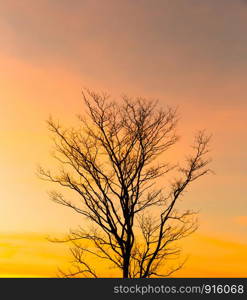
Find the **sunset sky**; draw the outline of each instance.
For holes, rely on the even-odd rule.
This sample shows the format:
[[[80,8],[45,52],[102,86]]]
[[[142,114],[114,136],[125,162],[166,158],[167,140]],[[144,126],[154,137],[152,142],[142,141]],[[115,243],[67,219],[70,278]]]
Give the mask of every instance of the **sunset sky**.
[[[56,276],[57,267],[65,265],[70,260],[66,246],[49,243],[45,236],[65,233],[83,222],[73,212],[50,201],[47,195],[50,185],[38,179],[35,174],[37,165],[52,166],[53,162],[50,156],[52,144],[45,122],[50,115],[67,125],[76,123],[76,114],[83,113],[81,89],[86,86],[97,91],[107,91],[116,99],[125,93],[131,96],[140,96],[159,99],[160,103],[178,107],[180,118],[177,131],[182,138],[178,145],[179,158],[182,162],[196,130],[204,128],[213,135],[211,146],[212,168],[216,174],[202,178],[191,187],[180,206],[199,211],[200,229],[181,244],[185,255],[190,255],[186,267],[175,275],[187,277],[247,277],[247,194],[246,190],[247,152],[247,34],[247,1],[241,0],[134,0],[76,0],[72,1],[64,0],[0,0],[0,138],[1,142],[0,153],[0,277]]]

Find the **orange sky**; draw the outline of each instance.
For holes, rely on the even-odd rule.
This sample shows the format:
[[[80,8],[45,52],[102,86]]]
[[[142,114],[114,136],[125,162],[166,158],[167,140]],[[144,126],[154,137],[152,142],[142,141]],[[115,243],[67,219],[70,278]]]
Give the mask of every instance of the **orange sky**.
[[[81,88],[87,86],[97,90],[106,90],[116,98],[123,93],[159,98],[162,104],[178,106],[181,117],[178,129],[182,139],[179,145],[179,156],[191,142],[194,132],[198,129],[205,128],[213,134],[212,151],[213,162],[211,166],[217,174],[202,179],[190,189],[180,206],[200,211],[200,228],[198,233],[183,243],[185,253],[190,254],[190,259],[180,276],[247,276],[247,264],[243,263],[247,245],[247,208],[245,187],[247,164],[246,118],[247,98],[246,80],[247,76],[247,41],[246,37],[247,19],[247,3],[242,0],[209,0],[205,1],[191,0],[157,0],[154,5],[152,1],[108,0],[103,3],[95,0],[73,1],[73,5],[66,0],[8,1],[0,0],[0,96],[0,135],[1,139],[0,156],[1,171],[0,176],[0,276],[53,276],[58,265],[65,264],[67,256],[60,246],[50,245],[43,237],[47,234],[66,233],[71,226],[75,227],[82,220],[67,209],[50,202],[46,193],[50,186],[38,180],[35,174],[37,164],[52,165],[50,155],[51,145],[45,121],[50,114],[68,124],[75,123],[75,114],[82,111]]]

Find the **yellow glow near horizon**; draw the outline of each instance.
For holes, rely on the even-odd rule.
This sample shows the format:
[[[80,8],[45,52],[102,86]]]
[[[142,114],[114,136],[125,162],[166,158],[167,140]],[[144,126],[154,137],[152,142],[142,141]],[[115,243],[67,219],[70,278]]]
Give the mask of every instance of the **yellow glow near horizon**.
[[[51,243],[46,239],[46,235],[38,234],[0,234],[0,277],[53,277],[57,277],[59,273],[57,268],[67,271],[70,267],[71,257],[68,250],[69,244]],[[188,255],[187,261],[183,268],[174,274],[173,277],[244,277],[247,271],[247,257],[246,259],[247,244],[241,244],[237,242],[212,237],[199,234],[195,234],[183,242],[183,250],[181,261]],[[98,261],[94,266],[95,270],[98,270],[102,277],[112,277],[121,276],[121,273],[114,269],[109,268],[105,262],[103,263]]]

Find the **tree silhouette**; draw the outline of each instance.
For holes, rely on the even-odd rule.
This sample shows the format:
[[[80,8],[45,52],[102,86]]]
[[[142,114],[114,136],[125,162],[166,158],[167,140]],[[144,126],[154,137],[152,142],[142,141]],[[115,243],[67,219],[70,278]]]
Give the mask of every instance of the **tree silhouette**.
[[[56,183],[77,193],[80,198],[80,203],[76,203],[67,199],[60,192],[54,191],[49,194],[52,200],[62,205],[69,207],[87,219],[91,225],[86,228],[81,228],[72,231],[64,241],[69,241],[73,243],[71,251],[76,263],[76,270],[63,275],[68,277],[81,276],[97,277],[96,272],[90,265],[86,258],[90,255],[104,261],[106,260],[121,271],[122,278],[134,277],[145,278],[155,276],[168,276],[183,266],[183,262],[164,271],[169,258],[176,258],[180,251],[175,242],[194,232],[198,226],[194,216],[195,212],[188,210],[179,213],[176,207],[178,200],[183,194],[189,184],[210,171],[207,167],[209,160],[207,156],[210,138],[201,130],[195,137],[192,155],[188,156],[184,167],[156,160],[159,155],[163,154],[177,142],[178,138],[175,132],[177,121],[177,113],[175,109],[159,107],[157,102],[140,98],[132,99],[124,95],[121,102],[112,102],[107,94],[96,93],[90,90],[83,90],[83,97],[87,109],[87,116],[79,116],[81,125],[79,129],[72,128],[64,129],[60,124],[48,119],[49,129],[53,134],[56,151],[54,157],[60,162],[61,168],[57,175],[40,167],[39,174],[42,179]],[[164,187],[157,180],[172,170],[176,172],[178,177]]]

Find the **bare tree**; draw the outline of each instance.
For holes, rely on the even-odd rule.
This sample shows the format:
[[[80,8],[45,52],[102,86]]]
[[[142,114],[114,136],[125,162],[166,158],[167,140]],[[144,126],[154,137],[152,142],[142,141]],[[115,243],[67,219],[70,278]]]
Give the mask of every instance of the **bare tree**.
[[[79,204],[66,199],[63,194],[55,191],[50,193],[52,200],[62,205],[69,207],[87,219],[91,225],[86,228],[80,228],[71,232],[65,240],[74,243],[71,251],[76,263],[77,269],[73,272],[64,275],[69,277],[76,276],[86,276],[97,277],[96,272],[89,264],[86,258],[90,255],[108,262],[121,271],[124,278],[133,277],[145,278],[155,276],[168,276],[180,268],[182,263],[165,271],[164,268],[169,258],[176,258],[180,251],[175,242],[194,232],[198,226],[194,217],[195,212],[189,210],[179,213],[176,208],[178,200],[182,196],[189,184],[210,171],[207,167],[209,161],[207,157],[209,138],[202,130],[196,135],[192,155],[188,156],[184,168],[163,161],[163,157],[156,163],[157,157],[169,149],[177,142],[178,138],[175,132],[177,121],[177,111],[169,107],[164,109],[158,106],[157,102],[140,98],[132,99],[123,95],[121,102],[112,102],[107,94],[101,94],[88,90],[83,90],[83,97],[87,110],[87,116],[78,116],[81,123],[80,128],[65,129],[50,118],[48,122],[50,131],[54,134],[54,140],[56,151],[54,155],[61,165],[61,170],[55,175],[51,172],[40,167],[39,174],[42,179],[56,183],[77,193],[81,199]],[[178,177],[164,188],[160,182],[158,187],[157,180],[172,170],[176,171]],[[90,248],[86,245],[85,241],[90,242]]]

